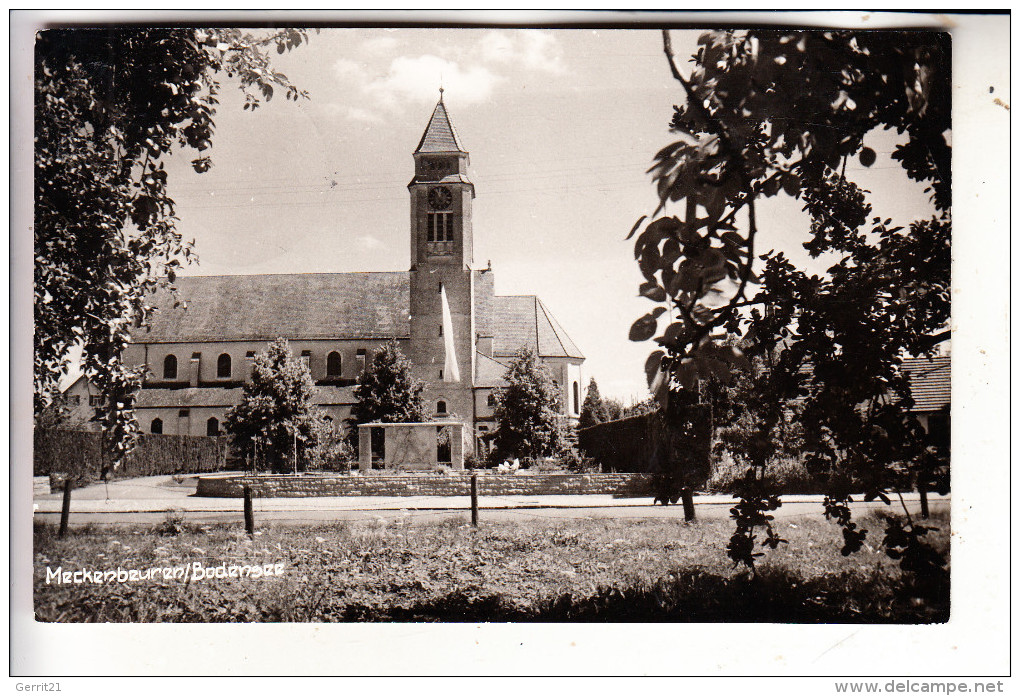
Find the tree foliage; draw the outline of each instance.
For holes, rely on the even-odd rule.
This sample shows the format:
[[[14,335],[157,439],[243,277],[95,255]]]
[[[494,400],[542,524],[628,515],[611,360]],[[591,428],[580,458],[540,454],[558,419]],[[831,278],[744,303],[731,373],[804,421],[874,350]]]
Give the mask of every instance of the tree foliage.
[[[950,47],[948,34],[928,32],[754,31],[705,32],[686,78],[675,61],[668,32],[662,33],[669,69],[685,91],[686,103],[676,107],[670,126],[677,140],[657,153],[652,171],[660,201],[652,220],[635,224],[635,255],[645,279],[639,291],[658,305],[632,325],[632,340],[654,339],[660,346],[645,364],[650,383],[663,403],[668,389],[691,390],[704,379],[731,380],[731,368],[749,369],[749,357],[775,355],[764,389],[775,403],[800,398],[806,460],[818,470],[842,466],[866,484],[865,497],[887,500],[889,473],[901,463],[915,464],[929,445],[910,409],[912,404],[900,361],[905,354],[924,355],[945,337],[949,317],[950,167]],[[901,138],[891,157],[902,165],[906,177],[926,184],[935,215],[902,228],[872,215],[866,192],[846,176],[846,164],[852,157],[868,168],[877,158],[865,140],[876,130],[894,130]],[[784,195],[801,200],[811,220],[807,249],[814,257],[826,252],[838,259],[825,276],[809,275],[774,250],[762,255],[756,215],[759,200]],[[735,562],[754,567],[755,526],[767,525],[776,502],[761,492],[766,456],[756,455],[741,502],[732,512],[738,526],[729,551]],[[827,515],[844,527],[844,554],[859,548],[865,535],[851,520],[849,491],[834,490],[827,498]],[[747,355],[725,338],[743,335]],[[675,203],[684,214],[656,216]],[[776,416],[761,412],[763,428]],[[762,543],[774,547],[779,541],[769,534]],[[659,321],[664,314],[670,319],[660,333]]]
[[[328,471],[344,473],[349,472],[356,459],[356,454],[352,443],[345,433],[342,424],[335,424],[324,417],[314,446],[308,452],[308,467]]]
[[[620,417],[627,418],[634,416],[643,415],[656,412],[660,410],[660,403],[653,397],[649,397],[641,401],[626,407],[621,407],[621,413]]]
[[[625,408],[620,400],[612,397],[602,397],[602,404],[605,411],[607,421],[617,420],[624,417]]]
[[[274,471],[292,471],[305,460],[306,452],[316,447],[323,427],[321,416],[311,403],[314,386],[307,365],[294,357],[286,340],[280,337],[263,351],[258,352],[254,357],[251,379],[245,383],[241,402],[227,411],[224,425],[231,437],[234,453],[259,463],[268,461]],[[295,462],[295,448],[299,462]]]
[[[591,378],[583,405],[579,417],[577,425],[578,429],[590,427],[597,424],[619,419],[623,416],[625,409],[618,399],[602,397],[595,379]]]
[[[591,378],[581,410],[577,426],[580,430],[609,420],[607,409],[600,394],[595,378]]]
[[[391,340],[374,357],[369,367],[362,376],[355,392],[357,400],[351,411],[351,424],[375,422],[423,422],[429,420],[429,409],[423,397],[424,383],[413,377],[410,362],[405,358],[396,342]]]
[[[738,465],[763,469],[780,458],[799,456],[804,444],[800,422],[800,408],[797,402],[783,399],[775,382],[783,378],[784,374],[773,369],[772,355],[758,355],[751,357],[749,369],[735,373],[728,384],[714,378],[703,383],[706,393],[705,399],[712,407],[714,438],[713,453],[717,456],[727,453]]]
[[[521,456],[534,458],[551,455],[555,452],[560,440],[557,390],[551,376],[529,348],[525,347],[512,360],[504,376],[507,386],[494,389],[495,406],[494,415],[498,425],[495,437],[495,443],[501,455]]]
[[[146,319],[145,297],[161,282],[173,283],[176,270],[193,259],[192,248],[176,229],[175,204],[169,193],[165,160],[173,151],[195,151],[194,170],[208,171],[221,74],[235,80],[246,96],[245,109],[254,109],[280,89],[293,101],[306,96],[270,66],[269,51],[284,53],[308,39],[304,30],[285,30],[258,36],[235,29],[110,29],[51,29],[38,33],[35,49],[35,343],[34,372],[37,409],[50,400],[73,347],[82,347],[84,373],[106,398],[98,419],[108,436],[114,467],[129,450],[137,431],[132,409],[142,371],[124,368],[120,358],[133,325]]]

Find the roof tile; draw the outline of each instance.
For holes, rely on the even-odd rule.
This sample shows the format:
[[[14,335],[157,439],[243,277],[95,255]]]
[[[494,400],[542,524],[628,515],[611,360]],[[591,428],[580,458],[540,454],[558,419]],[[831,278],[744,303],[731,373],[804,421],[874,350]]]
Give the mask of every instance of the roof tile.
[[[427,127],[415,152],[420,153],[429,153],[452,152],[466,153],[460,142],[446,111],[444,103],[440,100],[437,104]]]
[[[167,290],[160,291],[149,300],[158,310],[151,315],[149,329],[135,329],[133,340],[139,343],[170,343],[238,340],[269,341],[281,336],[291,340],[336,340],[405,338],[409,336],[410,279],[407,272],[372,273],[302,274],[179,277],[174,284],[185,305],[174,307],[174,298]],[[541,357],[584,357],[545,305],[535,296],[493,296],[491,272],[475,271],[477,331],[480,336],[493,336],[493,355],[511,356],[527,345]]]
[[[409,336],[409,275],[405,272],[383,273],[293,274],[177,277],[175,285],[186,306],[174,307],[174,297],[166,290],[158,292],[149,301],[160,309],[151,316],[149,329],[135,330],[135,341],[149,343],[224,340],[272,340],[280,336],[293,340],[344,338],[403,338]]]
[[[911,393],[915,402],[913,411],[918,412],[937,411],[946,405],[951,403],[951,359],[947,356],[937,356],[930,358],[913,358],[903,359],[902,369],[909,374]]]
[[[516,353],[526,345],[542,357],[569,357],[583,359],[583,355],[544,305],[535,295],[526,296],[495,296],[493,319],[495,334],[493,353],[498,356],[508,356]]]

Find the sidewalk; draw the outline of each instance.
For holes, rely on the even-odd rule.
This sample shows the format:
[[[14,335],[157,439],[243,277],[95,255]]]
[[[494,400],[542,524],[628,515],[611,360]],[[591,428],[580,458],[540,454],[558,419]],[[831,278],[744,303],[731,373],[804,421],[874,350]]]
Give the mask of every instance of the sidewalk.
[[[196,497],[194,479],[188,479],[182,484],[175,483],[172,476],[153,476],[91,485],[73,492],[71,507],[72,513],[156,513],[170,511],[195,512],[243,512],[243,500],[239,498],[218,498]],[[463,510],[470,507],[469,496],[425,496],[405,497],[383,496],[254,498],[254,510],[265,512],[318,511],[429,510]],[[650,507],[654,504],[652,497],[634,498],[616,498],[610,495],[481,496],[478,500],[480,509],[579,508]],[[40,513],[60,513],[63,495],[58,492],[34,497],[34,511]],[[695,506],[731,506],[736,500],[729,495],[700,495],[695,497]],[[821,503],[821,495],[783,495],[783,503]],[[905,500],[912,502],[919,500],[916,493],[904,494]],[[932,495],[933,500],[941,500],[942,496]]]

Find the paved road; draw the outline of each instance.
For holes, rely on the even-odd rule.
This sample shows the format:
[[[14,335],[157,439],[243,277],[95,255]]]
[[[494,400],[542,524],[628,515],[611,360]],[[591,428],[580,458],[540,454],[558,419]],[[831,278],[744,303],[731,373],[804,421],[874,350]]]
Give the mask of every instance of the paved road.
[[[242,504],[240,499],[194,497],[195,482],[192,478],[179,483],[169,476],[137,478],[90,486],[74,492],[70,521],[71,525],[157,525],[165,519],[168,510],[183,515],[186,522],[194,524],[242,524]],[[280,525],[322,524],[340,520],[385,522],[400,520],[423,523],[447,520],[467,520],[469,503],[466,497],[417,497],[349,496],[337,497],[255,499],[254,506],[257,523]],[[608,495],[572,496],[480,496],[479,503],[482,521],[508,521],[532,518],[559,519],[590,518],[636,519],[649,518],[683,519],[682,506],[654,506],[650,498],[614,498]],[[778,518],[822,514],[821,496],[786,496],[783,507],[775,513]],[[727,519],[733,501],[729,496],[697,496],[694,500],[698,519]],[[55,524],[59,521],[60,493],[52,493],[35,497],[35,519]],[[932,511],[950,509],[949,497],[931,496]],[[918,510],[917,494],[904,496],[912,513]],[[886,508],[882,503],[858,503],[855,508]]]

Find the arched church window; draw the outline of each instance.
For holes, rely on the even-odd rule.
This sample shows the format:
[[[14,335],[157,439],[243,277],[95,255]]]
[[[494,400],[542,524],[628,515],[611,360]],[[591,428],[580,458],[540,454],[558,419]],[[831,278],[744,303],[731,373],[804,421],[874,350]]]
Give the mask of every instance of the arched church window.
[[[150,425],[150,432],[153,434],[163,434],[163,421],[159,418],[154,418]]]
[[[229,354],[223,353],[218,357],[217,364],[217,378],[229,378],[231,375],[231,358]]]
[[[439,400],[436,405],[436,415],[447,415],[447,405],[445,401]]]
[[[177,360],[175,356],[171,354],[166,356],[163,363],[163,378],[167,380],[172,380],[177,378]]]
[[[219,424],[218,419],[214,417],[210,417],[207,422],[207,436],[219,436]]]
[[[574,381],[572,386],[573,406],[573,411],[575,414],[579,413],[579,385],[577,381]]]
[[[327,363],[326,368],[327,376],[332,377],[339,377],[342,373],[342,358],[339,352],[333,350],[327,357]]]

